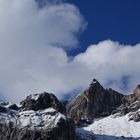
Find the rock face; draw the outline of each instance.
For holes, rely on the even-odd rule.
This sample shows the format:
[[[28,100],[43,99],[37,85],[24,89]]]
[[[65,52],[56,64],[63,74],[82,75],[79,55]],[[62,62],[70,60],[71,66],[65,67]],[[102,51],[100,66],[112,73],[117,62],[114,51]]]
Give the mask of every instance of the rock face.
[[[51,108],[40,111],[32,111],[34,110],[20,112],[18,113],[8,113],[10,114],[5,113],[5,115],[3,112],[0,116],[0,139],[3,140],[74,140],[75,138],[74,124],[72,120],[66,117],[52,108]]]
[[[92,83],[90,85],[88,89],[87,89],[82,93],[76,97],[68,103],[66,109],[67,107],[67,112],[70,117],[74,119],[74,120],[77,125],[80,121],[84,120],[88,120],[88,119],[106,116],[112,113],[113,110],[117,108],[117,107],[121,105],[122,101],[123,95],[111,89],[104,89],[96,79],[94,79]]]
[[[122,100],[122,102],[121,106],[117,108],[114,112],[115,113],[119,113],[121,115],[127,115],[125,114],[130,113],[130,120],[139,121],[140,121],[140,85],[138,85],[135,90],[134,90],[132,94],[124,96]]]
[[[54,94],[45,92],[44,93],[31,95],[26,98],[26,99],[21,102],[21,106],[22,110],[33,110],[37,111],[38,110],[42,110],[47,108],[52,107],[58,111],[58,112],[65,113],[65,107],[63,105],[57,98]]]
[[[67,133],[64,133],[62,137],[59,136],[63,134],[62,133],[58,134],[58,133],[63,131],[58,130],[57,129],[50,132],[46,133],[47,130],[37,131],[39,130],[28,130],[28,128],[25,128],[21,130],[22,129],[14,128],[9,128],[9,126],[5,125],[1,125],[0,123],[0,127],[2,131],[2,134],[0,131],[0,139],[3,140],[73,140],[75,139],[71,139],[71,135],[69,138],[69,135],[64,135]],[[55,134],[52,133],[55,132]]]
[[[133,103],[131,102],[139,101],[140,99],[140,85],[137,85],[136,89],[133,91],[133,94],[131,94],[125,97],[125,98],[127,101]]]
[[[17,109],[15,105],[10,106],[2,105],[0,107],[0,140],[74,140],[76,139],[75,132],[75,125],[72,119],[71,119],[67,117],[63,114],[58,111],[59,110],[63,112],[63,106],[53,94],[45,93],[43,93],[39,95],[32,95],[28,96],[25,100],[21,102],[22,106],[21,110],[15,110]]]
[[[15,110],[19,110],[20,109],[16,104],[12,104],[7,107],[10,109]]]
[[[0,106],[0,112],[6,112],[7,111],[5,107],[1,105]]]

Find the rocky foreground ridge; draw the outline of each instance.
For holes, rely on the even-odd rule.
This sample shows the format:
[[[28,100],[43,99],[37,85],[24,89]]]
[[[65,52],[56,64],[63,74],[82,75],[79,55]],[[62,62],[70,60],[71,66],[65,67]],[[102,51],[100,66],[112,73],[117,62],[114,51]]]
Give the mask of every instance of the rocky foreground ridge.
[[[17,106],[15,105],[8,105],[4,103],[1,103],[0,108],[0,140],[75,140],[75,126],[73,120],[61,113],[59,112],[64,112],[64,107],[58,99],[52,94],[44,92],[45,93],[39,94],[31,95],[27,97],[24,101],[21,102],[21,106],[20,107],[16,107],[16,111],[12,106]]]
[[[96,119],[107,118],[106,120],[111,120],[109,117],[113,115],[114,117],[119,116],[123,116],[128,115],[129,121],[138,122],[140,121],[140,85],[138,85],[132,94],[128,95],[124,95],[112,89],[105,89],[95,78],[88,88],[72,99],[65,105],[60,101],[57,98],[54,94],[44,92],[40,94],[29,95],[26,99],[21,102],[19,106],[15,104],[10,104],[2,102],[0,104],[0,140],[95,140],[94,132],[90,133],[85,131],[79,131],[81,126],[85,125],[93,124]],[[84,132],[84,137],[82,136]],[[101,123],[105,123],[101,121]]]

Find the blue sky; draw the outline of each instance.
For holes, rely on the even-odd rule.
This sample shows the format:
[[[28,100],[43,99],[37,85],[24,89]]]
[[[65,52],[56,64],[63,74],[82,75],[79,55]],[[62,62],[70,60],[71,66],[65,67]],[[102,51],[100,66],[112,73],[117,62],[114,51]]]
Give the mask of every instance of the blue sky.
[[[69,53],[70,55],[74,55],[82,51],[86,51],[84,50],[91,44],[97,43],[103,40],[110,39],[116,41],[118,41],[123,44],[127,44],[134,45],[140,42],[140,1],[138,0],[67,0],[68,2],[76,5],[80,10],[82,14],[88,23],[87,29],[85,31],[80,37],[80,41],[81,49],[77,49],[70,52]]]

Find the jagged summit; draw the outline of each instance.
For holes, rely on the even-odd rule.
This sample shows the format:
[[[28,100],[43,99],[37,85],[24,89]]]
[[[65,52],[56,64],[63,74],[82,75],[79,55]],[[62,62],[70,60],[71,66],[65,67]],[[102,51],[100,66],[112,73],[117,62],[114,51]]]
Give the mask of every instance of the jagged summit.
[[[137,86],[133,92],[133,93],[124,97],[124,101],[131,102],[131,103],[136,101],[140,101],[140,85],[137,85]]]
[[[35,110],[33,111],[41,110],[51,107],[52,107],[58,111],[62,113],[65,113],[65,109],[63,105],[57,98],[54,94],[45,92],[38,94],[32,94],[28,96],[25,100],[21,101],[21,103],[20,103],[22,107],[21,106],[22,110]]]
[[[91,94],[95,94],[99,93],[99,94],[105,90],[101,84],[95,79],[93,79],[93,80],[90,84],[88,88],[84,91],[85,96],[89,96],[91,95],[94,96]]]
[[[99,83],[96,79],[93,79],[93,82],[92,80],[91,85]]]
[[[91,82],[89,87],[97,86],[101,86],[101,85],[98,80],[94,79],[93,78],[92,82]]]
[[[5,104],[1,104],[0,107],[0,140],[52,140],[75,140],[75,126],[73,121],[64,114],[61,113],[61,110],[63,113],[64,109],[62,103],[60,102],[54,94],[45,92],[40,94],[35,94],[29,95],[26,99],[21,102],[21,108],[17,110],[16,109],[14,105],[10,106]]]
[[[123,102],[120,107],[119,106],[115,112],[116,114],[116,112],[120,114],[121,115],[125,115],[129,113],[133,113],[130,115],[130,120],[139,121],[140,121],[140,85],[138,85],[135,89],[132,94],[124,96],[122,100]]]
[[[132,92],[135,94],[136,94],[137,98],[138,96],[140,100],[140,85],[137,85],[136,89]]]
[[[102,85],[95,79],[94,78],[92,82],[89,87],[90,88],[88,88],[78,96],[72,100],[68,103],[66,109],[67,107],[67,112],[71,118],[72,117],[75,121],[77,123],[78,123],[82,120],[80,119],[88,119],[96,117],[100,117],[105,116],[111,114],[112,110],[114,110],[114,108],[116,108],[122,104],[121,100],[123,97],[124,96],[116,91],[109,89],[104,89]]]

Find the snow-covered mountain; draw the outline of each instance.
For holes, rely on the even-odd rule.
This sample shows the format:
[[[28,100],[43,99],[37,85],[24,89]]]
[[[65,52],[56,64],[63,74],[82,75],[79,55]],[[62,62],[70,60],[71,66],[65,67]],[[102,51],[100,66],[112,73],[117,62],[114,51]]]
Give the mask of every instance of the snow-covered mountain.
[[[25,100],[21,101],[20,105],[15,104],[11,103],[0,102],[0,140],[140,140],[140,86],[138,85],[132,94],[128,95],[124,95],[112,89],[105,89],[95,78],[88,88],[84,91],[66,103],[60,102],[54,94],[45,92],[40,94],[32,94],[28,96]]]
[[[140,140],[140,86],[138,85],[132,94],[128,95],[124,95],[117,92],[111,89],[104,89],[100,83],[95,79],[93,81],[87,89],[70,101],[67,105],[67,113],[73,118],[75,122],[79,125],[76,130],[77,134],[78,135],[82,137],[82,139],[89,140],[94,140],[92,139],[101,140]]]
[[[88,140],[92,140],[92,139],[94,136],[96,140],[140,140],[140,122],[134,122],[132,119],[130,122],[130,119],[131,113],[128,114],[124,116],[117,116],[117,114],[95,120],[94,121],[93,123],[87,126],[83,127],[77,128],[77,133],[83,137],[85,140],[87,137],[88,134]],[[139,112],[140,114],[140,109]]]
[[[38,94],[28,96],[25,100],[21,102],[21,104],[20,108],[10,108],[13,106],[17,106],[15,105],[10,105],[4,104],[0,105],[0,140],[74,140],[75,138],[75,126],[73,120],[68,117],[64,114],[63,114],[59,112],[63,112],[63,106],[56,97],[52,94],[44,92],[44,93],[40,94],[36,95]]]

